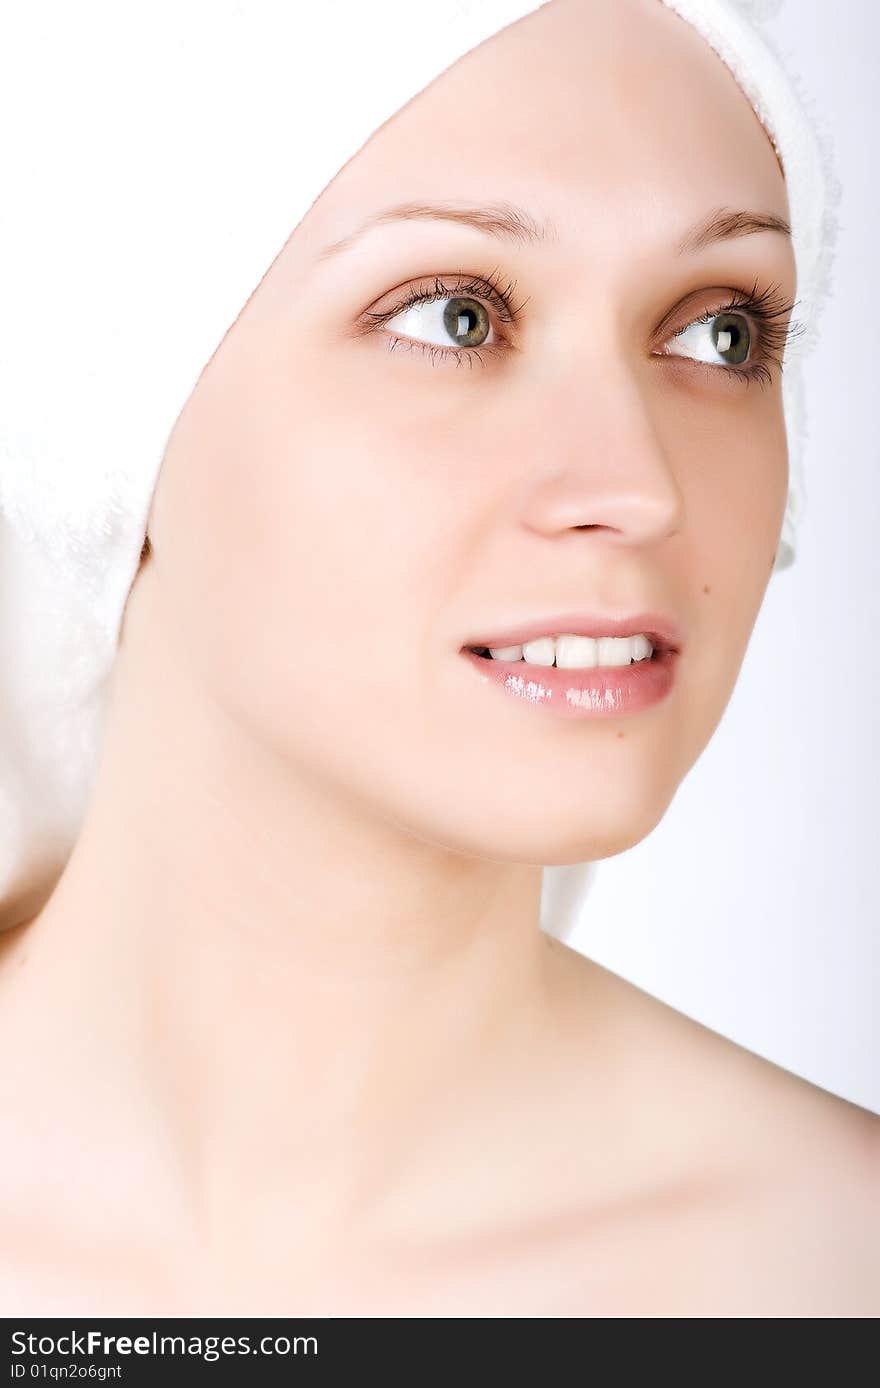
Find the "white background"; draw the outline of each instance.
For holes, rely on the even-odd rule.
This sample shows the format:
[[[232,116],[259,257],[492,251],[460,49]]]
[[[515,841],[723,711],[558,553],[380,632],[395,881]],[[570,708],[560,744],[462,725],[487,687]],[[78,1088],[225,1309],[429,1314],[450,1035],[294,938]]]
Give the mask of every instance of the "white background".
[[[880,1113],[880,875],[878,871],[880,815],[880,436],[876,417],[880,392],[880,334],[874,271],[880,234],[880,107],[877,78],[880,17],[871,0],[788,0],[768,26],[787,66],[799,72],[814,114],[831,138],[843,191],[833,285],[822,314],[820,339],[805,363],[809,431],[805,460],[807,497],[794,567],[772,577],[736,689],[712,739],[653,834],[633,849],[600,863],[576,927],[566,938],[571,945],[712,1029],[829,1091]]]

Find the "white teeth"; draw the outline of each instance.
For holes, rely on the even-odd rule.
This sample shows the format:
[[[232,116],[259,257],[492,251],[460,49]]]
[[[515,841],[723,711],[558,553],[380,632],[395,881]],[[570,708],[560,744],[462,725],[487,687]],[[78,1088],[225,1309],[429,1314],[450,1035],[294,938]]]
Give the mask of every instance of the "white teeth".
[[[573,635],[564,635],[556,638],[556,663],[559,668],[594,668],[598,663],[598,654],[599,640],[592,638]],[[627,664],[629,661],[629,654],[627,654]]]
[[[551,636],[546,636],[524,643],[522,647],[522,656],[525,662],[535,665],[548,667],[553,665],[555,657],[555,639]]]
[[[542,637],[520,645],[503,648],[490,648],[490,656],[495,660],[516,661],[521,659],[526,663],[547,667],[555,663],[558,668],[584,668],[625,666],[650,657],[654,647],[647,637],[641,634],[632,637],[616,638],[612,637],[594,638],[565,634],[556,637],[550,636]]]
[[[645,636],[640,634],[630,638],[632,646],[632,654],[634,660],[638,660],[651,657],[654,650],[653,643]]]

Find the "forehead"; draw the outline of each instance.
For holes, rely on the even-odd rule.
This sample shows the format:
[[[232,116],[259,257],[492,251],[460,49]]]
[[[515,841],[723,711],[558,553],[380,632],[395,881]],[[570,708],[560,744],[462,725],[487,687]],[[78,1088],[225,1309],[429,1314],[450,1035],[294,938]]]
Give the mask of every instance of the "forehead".
[[[637,225],[654,211],[669,227],[690,225],[713,206],[754,207],[788,218],[785,182],[771,141],[732,73],[697,32],[659,0],[555,0],[501,31],[453,64],[376,132],[323,192],[306,219],[322,244],[346,236],[361,213],[407,198],[415,200],[447,195],[477,201],[490,195],[543,206],[561,224],[578,230],[595,250],[603,234],[613,240],[621,227]]]

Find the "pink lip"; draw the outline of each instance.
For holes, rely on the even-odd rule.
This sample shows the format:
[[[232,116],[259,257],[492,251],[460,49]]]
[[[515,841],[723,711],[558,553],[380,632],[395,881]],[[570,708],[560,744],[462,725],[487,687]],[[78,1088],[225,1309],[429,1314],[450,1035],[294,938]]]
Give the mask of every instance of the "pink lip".
[[[624,617],[602,616],[594,613],[574,612],[545,616],[518,626],[492,632],[467,641],[464,648],[504,648],[525,643],[543,636],[569,634],[598,638],[604,636],[621,637],[645,634],[656,649],[678,651],[683,641],[682,629],[674,619],[656,612],[643,612]],[[530,670],[547,667],[529,666]]]
[[[462,654],[486,684],[496,684],[506,693],[523,703],[540,706],[551,713],[574,718],[599,718],[639,712],[659,702],[669,694],[674,682],[678,653],[671,649],[662,650],[658,648],[653,656],[621,667],[595,667],[591,669],[570,669],[533,665],[523,661],[503,661],[481,656],[470,650],[463,650]],[[520,644],[506,640],[498,644]]]

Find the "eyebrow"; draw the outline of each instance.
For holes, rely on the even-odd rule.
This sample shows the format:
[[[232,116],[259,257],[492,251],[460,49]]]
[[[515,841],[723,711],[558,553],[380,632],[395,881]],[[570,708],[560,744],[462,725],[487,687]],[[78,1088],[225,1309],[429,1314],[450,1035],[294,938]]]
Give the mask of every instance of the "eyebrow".
[[[549,220],[539,221],[523,208],[507,202],[478,206],[462,203],[408,202],[376,212],[351,234],[324,247],[318,257],[319,261],[327,260],[349,249],[374,227],[393,222],[424,220],[448,221],[469,226],[496,239],[521,244],[537,244],[559,239],[555,225]],[[732,211],[721,208],[711,212],[688,230],[673,249],[677,255],[693,254],[714,243],[769,230],[791,237],[791,227],[784,219],[775,215],[753,211]]]
[[[719,209],[709,214],[686,233],[676,247],[676,254],[694,253],[718,241],[735,238],[769,230],[791,238],[791,226],[786,220],[776,215],[752,211],[730,211]]]

